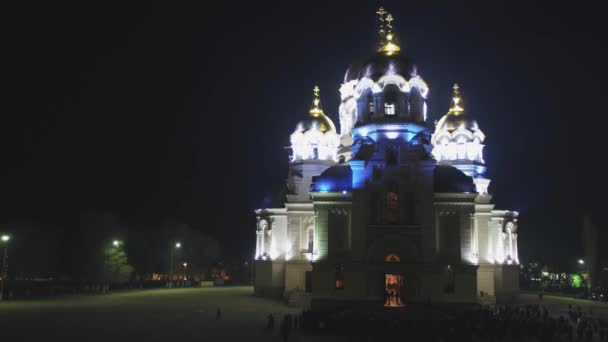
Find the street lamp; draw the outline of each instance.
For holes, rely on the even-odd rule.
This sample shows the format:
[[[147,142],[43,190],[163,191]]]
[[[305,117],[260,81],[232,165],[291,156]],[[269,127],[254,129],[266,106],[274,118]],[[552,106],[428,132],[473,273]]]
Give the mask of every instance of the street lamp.
[[[115,247],[119,247],[121,243],[119,240],[114,240],[112,243],[113,246]]]
[[[170,263],[169,282],[169,288],[172,288],[173,278],[172,280],[173,270],[173,262],[174,250],[176,249],[180,249],[181,247],[181,243],[179,242],[175,242],[173,246],[170,249]]]
[[[8,276],[8,243],[10,239],[10,235],[1,235],[0,239],[4,245],[4,251],[2,264],[2,268],[0,274],[0,301],[4,300],[3,299],[4,283],[5,278]]]
[[[578,263],[581,265],[585,264],[585,261],[582,259],[578,259]]]

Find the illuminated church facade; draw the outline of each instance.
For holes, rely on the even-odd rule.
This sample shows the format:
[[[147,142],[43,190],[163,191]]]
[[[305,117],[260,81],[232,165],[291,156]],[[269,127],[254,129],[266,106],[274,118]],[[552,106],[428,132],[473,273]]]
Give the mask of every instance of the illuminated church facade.
[[[483,154],[485,135],[462,103],[458,86],[454,85],[452,104],[448,111],[434,126],[428,123],[426,99],[430,90],[410,59],[403,53],[392,27],[393,17],[382,9],[378,10],[380,42],[376,54],[363,63],[351,65],[340,88],[341,102],[339,109],[340,133],[322,109],[319,90],[315,87],[311,109],[291,135],[291,153],[285,206],[281,208],[265,208],[254,211],[257,215],[254,288],[257,295],[285,298],[295,303],[304,298],[317,302],[337,302],[370,301],[392,306],[421,301],[469,303],[507,301],[518,295],[518,283],[517,212],[494,209]]]

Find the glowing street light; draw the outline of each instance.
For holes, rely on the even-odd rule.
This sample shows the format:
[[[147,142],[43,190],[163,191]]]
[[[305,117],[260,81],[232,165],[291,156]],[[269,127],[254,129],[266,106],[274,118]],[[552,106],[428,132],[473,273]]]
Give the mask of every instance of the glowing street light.
[[[181,247],[181,242],[175,242],[174,244],[174,248],[170,248],[170,259],[169,278],[169,288],[172,288],[173,278],[173,268],[174,250],[176,249],[180,249]]]
[[[0,237],[0,239],[4,245],[4,253],[2,263],[2,268],[0,271],[0,301],[4,300],[3,299],[4,281],[5,279],[8,275],[8,243],[10,240],[10,236],[5,234]]]
[[[585,264],[585,261],[582,259],[578,259],[578,263],[581,265]]]
[[[121,243],[119,240],[114,240],[112,243],[114,247],[119,247]]]

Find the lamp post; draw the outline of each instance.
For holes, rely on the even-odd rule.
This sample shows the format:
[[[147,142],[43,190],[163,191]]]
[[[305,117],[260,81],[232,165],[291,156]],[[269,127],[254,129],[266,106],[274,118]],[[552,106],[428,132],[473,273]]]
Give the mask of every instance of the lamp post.
[[[2,264],[2,268],[0,274],[1,279],[0,280],[0,301],[4,300],[3,299],[4,285],[5,278],[8,276],[8,243],[10,239],[10,235],[2,235],[0,238],[1,243],[4,244],[4,251]]]
[[[107,248],[119,248],[122,243],[122,240],[118,240],[114,239],[116,240],[112,240],[111,246],[107,247],[108,245],[104,243],[104,248],[103,273],[103,277],[105,281],[103,285],[105,286],[102,290],[105,294],[109,289],[111,281],[111,276],[108,267],[108,257]],[[107,287],[106,289],[105,287],[106,285]]]
[[[175,242],[173,246],[170,247],[170,254],[169,281],[169,288],[172,288],[173,283],[172,279],[173,271],[173,266],[174,250],[177,249],[181,248],[181,243],[179,242]]]
[[[589,267],[586,263],[584,259],[578,259],[577,261],[583,272],[586,272],[587,276],[586,282],[586,286],[587,296],[591,296],[591,292],[592,292],[590,273],[591,271]]]

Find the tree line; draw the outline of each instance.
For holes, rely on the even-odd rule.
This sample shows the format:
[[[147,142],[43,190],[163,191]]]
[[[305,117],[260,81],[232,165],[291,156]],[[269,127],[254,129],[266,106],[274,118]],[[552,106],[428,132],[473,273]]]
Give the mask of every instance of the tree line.
[[[5,224],[2,231],[10,233],[12,237],[9,246],[9,279],[58,279],[88,282],[120,283],[133,282],[154,279],[167,279],[170,268],[174,275],[184,276],[196,280],[208,279],[218,266],[221,256],[220,246],[218,241],[187,224],[170,221],[159,224],[127,224],[116,215],[111,213],[86,213],[79,216],[78,223],[68,226],[48,225],[24,221],[15,221]],[[175,249],[175,242],[180,242],[180,248]]]

